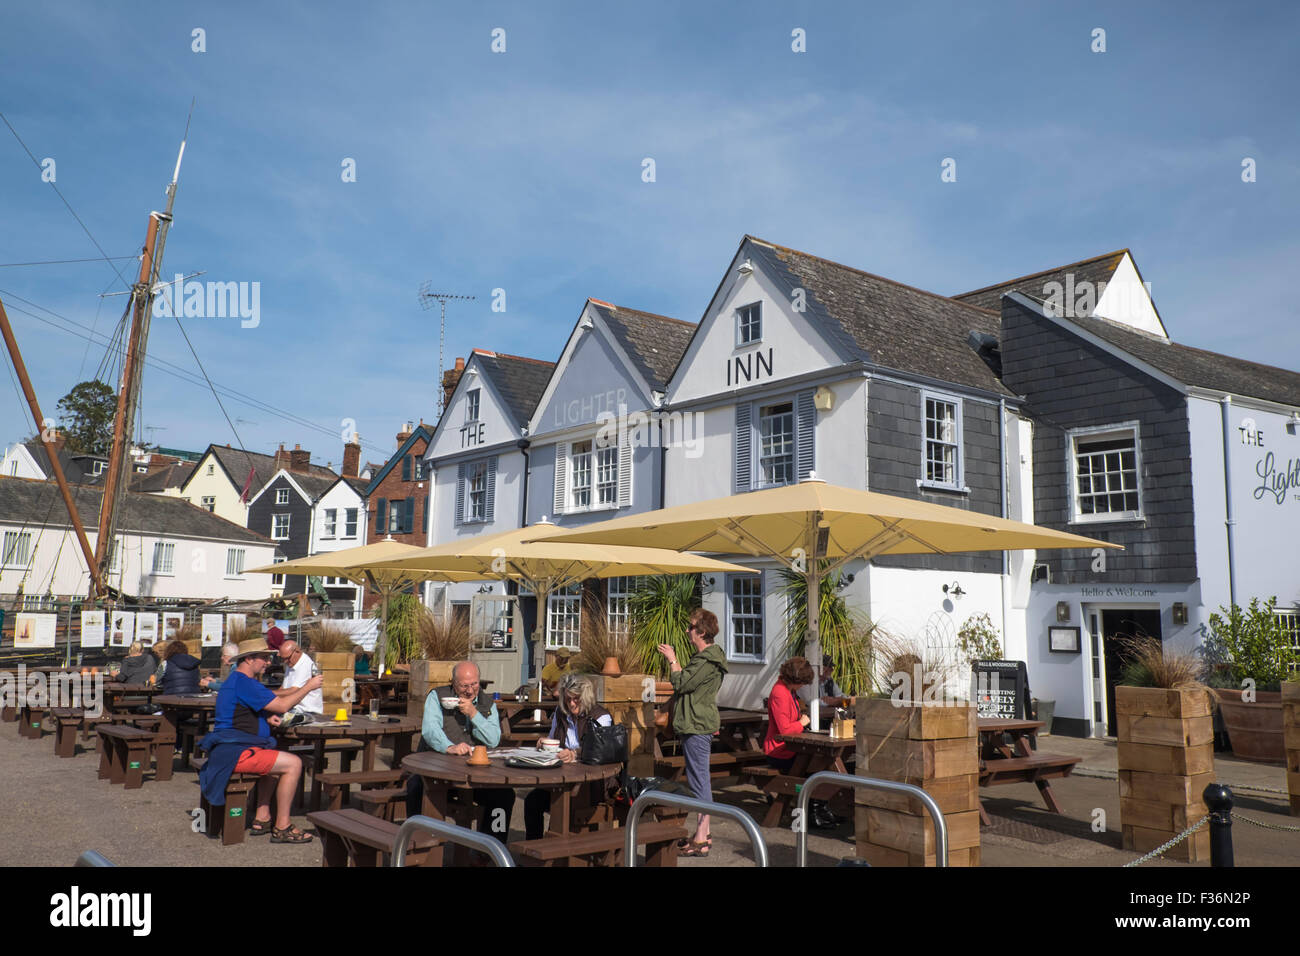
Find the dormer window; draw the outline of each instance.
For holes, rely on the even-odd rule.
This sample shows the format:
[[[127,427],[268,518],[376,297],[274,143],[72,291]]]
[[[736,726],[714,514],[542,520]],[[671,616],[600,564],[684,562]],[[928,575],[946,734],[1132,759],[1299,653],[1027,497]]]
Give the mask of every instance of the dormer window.
[[[741,347],[759,343],[762,338],[761,303],[755,303],[736,309],[736,347]]]

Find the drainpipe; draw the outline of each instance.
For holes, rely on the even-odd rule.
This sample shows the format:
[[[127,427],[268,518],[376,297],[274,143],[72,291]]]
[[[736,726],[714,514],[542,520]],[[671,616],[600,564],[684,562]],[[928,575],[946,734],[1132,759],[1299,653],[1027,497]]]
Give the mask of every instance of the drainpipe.
[[[527,439],[521,439],[516,443],[524,458],[523,476],[521,485],[522,497],[520,522],[519,527],[525,527],[528,523],[527,519],[528,495],[530,469],[529,450],[530,444]]]
[[[1222,419],[1223,458],[1225,493],[1225,505],[1227,541],[1228,579],[1231,605],[1236,605],[1235,574],[1234,517],[1230,465],[1230,417],[1231,399],[1228,394],[1221,399]]]
[[[1001,515],[1004,519],[1008,517],[1008,511],[1006,421],[1006,401],[1003,397],[999,402],[1000,501],[1001,507]],[[1004,549],[1001,553],[1001,599],[1003,642],[1008,640],[1007,620],[1007,599],[1009,560],[1007,553]]]

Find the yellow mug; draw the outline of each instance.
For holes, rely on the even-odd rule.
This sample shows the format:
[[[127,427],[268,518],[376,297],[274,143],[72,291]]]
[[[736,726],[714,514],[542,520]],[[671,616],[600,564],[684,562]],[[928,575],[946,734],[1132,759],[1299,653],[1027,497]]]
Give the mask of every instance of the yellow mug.
[[[344,721],[348,719],[348,713],[346,708],[339,708],[336,713],[334,719],[337,721]]]

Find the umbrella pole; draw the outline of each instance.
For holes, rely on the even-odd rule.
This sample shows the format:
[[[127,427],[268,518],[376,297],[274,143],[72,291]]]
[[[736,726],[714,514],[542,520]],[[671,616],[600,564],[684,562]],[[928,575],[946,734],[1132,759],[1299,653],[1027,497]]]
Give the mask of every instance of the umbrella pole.
[[[378,671],[376,676],[383,677],[387,646],[387,628],[389,597],[390,589],[386,588],[383,592],[381,611],[380,633],[378,639]]]
[[[814,677],[813,699],[810,703],[814,714],[811,730],[819,730],[819,703],[822,677],[821,672],[822,656],[819,631],[820,581],[817,567],[818,561],[812,559],[812,569],[807,574],[806,592],[807,596],[807,636],[806,643],[809,662],[812,666]]]

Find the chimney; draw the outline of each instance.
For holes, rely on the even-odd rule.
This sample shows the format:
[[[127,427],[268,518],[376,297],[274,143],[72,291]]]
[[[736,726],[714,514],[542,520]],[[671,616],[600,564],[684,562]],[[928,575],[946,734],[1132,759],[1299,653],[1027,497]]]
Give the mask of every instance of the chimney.
[[[274,455],[273,465],[275,470],[290,467],[290,458],[289,454],[285,449],[282,442]]]
[[[409,437],[413,430],[413,423],[408,421],[403,424],[396,436],[397,446],[400,447]]]
[[[450,403],[452,395],[464,371],[465,365],[465,359],[458,357],[455,361],[455,368],[444,371],[442,385],[444,393],[444,407]]]
[[[358,434],[354,432],[352,441],[344,444],[342,469],[341,473],[343,477],[359,477],[359,462],[361,447]]]
[[[302,450],[300,444],[296,444],[294,450],[289,453],[289,470],[292,472],[305,473],[309,471],[310,465],[310,451]]]

